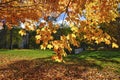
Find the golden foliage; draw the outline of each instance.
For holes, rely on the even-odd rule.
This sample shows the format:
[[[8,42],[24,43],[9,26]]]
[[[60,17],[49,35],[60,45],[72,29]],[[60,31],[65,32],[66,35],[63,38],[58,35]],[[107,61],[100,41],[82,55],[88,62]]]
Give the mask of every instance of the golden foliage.
[[[15,26],[19,24],[18,22],[20,21],[24,23],[25,24],[25,28],[26,29],[24,30],[20,30],[19,33],[22,36],[26,35],[26,34],[25,30],[35,30],[36,30],[36,34],[35,39],[36,37],[36,43],[41,44],[41,49],[47,49],[45,48],[53,49],[56,53],[56,55],[52,58],[60,62],[62,61],[62,56],[65,56],[66,54],[64,50],[64,49],[68,49],[70,51],[72,50],[70,46],[70,44],[74,45],[75,46],[79,46],[78,38],[79,40],[79,38],[84,40],[93,41],[98,44],[102,42],[104,42],[109,45],[110,43],[111,45],[111,41],[115,41],[106,33],[101,30],[102,29],[97,28],[100,23],[114,21],[117,16],[118,16],[117,7],[119,5],[117,5],[120,1],[118,0],[2,0],[0,3],[0,20],[5,19],[7,23],[6,24],[10,30],[11,28],[12,30],[12,26]],[[53,25],[53,23],[48,20],[48,16],[51,16],[57,18],[62,12],[64,12],[68,15],[67,20],[71,22],[70,26],[72,33],[70,33],[65,36],[66,35],[61,35],[60,38],[60,40],[55,40],[53,36],[53,34],[56,34],[59,27],[58,25]],[[47,21],[44,23],[40,23],[38,30],[33,23],[34,22],[40,20],[38,19],[42,17],[43,19]],[[80,16],[84,16],[83,15],[87,18],[83,21],[79,19]],[[112,43],[112,47],[114,48],[118,48],[118,46],[116,43]],[[26,19],[31,20],[32,20],[32,22],[26,21],[25,22]]]
[[[115,43],[113,42],[112,44],[112,48],[119,48],[119,46]]]
[[[8,19],[7,20],[10,24],[12,20],[12,24],[17,24],[17,20],[25,21],[24,20],[25,18],[34,20],[38,20],[41,17],[48,18],[46,17],[51,15],[51,13],[56,13],[51,16],[58,17],[62,12],[66,12],[69,17],[68,21],[69,20],[71,20],[75,22],[76,23],[78,23],[80,21],[76,18],[78,18],[78,14],[81,15],[85,14],[86,17],[88,21],[92,21],[92,24],[96,24],[104,22],[108,22],[112,20],[117,17],[118,13],[117,12],[117,5],[119,2],[119,0],[93,0],[95,1],[91,0],[12,0],[2,0],[0,3],[0,18],[4,19]],[[84,13],[83,11],[84,9]],[[3,14],[5,15],[2,15]]]
[[[25,30],[21,30],[20,29],[19,34],[22,36],[26,35],[26,31]]]

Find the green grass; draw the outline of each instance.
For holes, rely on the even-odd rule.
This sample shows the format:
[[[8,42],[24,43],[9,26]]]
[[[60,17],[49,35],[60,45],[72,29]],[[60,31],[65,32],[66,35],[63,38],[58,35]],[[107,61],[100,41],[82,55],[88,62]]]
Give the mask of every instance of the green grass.
[[[44,58],[51,57],[53,55],[53,51],[47,50],[34,50],[22,49],[18,50],[18,49],[13,50],[9,50],[1,49],[0,52],[0,65],[4,64],[8,62],[9,63],[11,61],[25,60],[30,60],[38,58]]]
[[[85,51],[79,54],[75,54],[69,55],[63,59],[66,61],[66,64],[78,64],[84,66],[96,67],[101,69],[106,67],[112,69],[117,72],[120,73],[120,51]],[[9,61],[25,60],[31,60],[39,58],[50,59],[50,58],[54,53],[53,51],[49,50],[31,50],[23,49],[19,50],[15,49],[16,50],[0,50],[0,65],[5,64],[7,61],[9,64]]]
[[[14,50],[0,50],[0,56],[8,56],[14,58],[14,57],[23,58],[23,57],[26,58],[34,59],[35,58],[41,58],[50,57],[53,53],[53,51],[47,50],[35,50],[21,49],[23,50],[19,49],[21,50],[16,49]]]

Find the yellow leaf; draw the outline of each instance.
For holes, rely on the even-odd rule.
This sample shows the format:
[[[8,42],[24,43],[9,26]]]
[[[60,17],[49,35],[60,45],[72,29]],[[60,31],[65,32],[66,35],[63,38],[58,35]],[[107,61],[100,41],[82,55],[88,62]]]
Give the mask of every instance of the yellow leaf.
[[[20,30],[19,33],[22,37],[23,36],[27,34],[26,33],[24,30]]]
[[[70,27],[73,27],[75,25],[72,23],[71,22]]]
[[[115,43],[113,42],[112,44],[112,48],[119,48],[119,46]]]
[[[42,28],[41,31],[45,31],[45,28]]]
[[[63,52],[63,55],[64,57],[67,56],[66,52]]]
[[[70,35],[68,34],[66,38],[67,38],[68,41],[70,39]]]
[[[48,48],[50,49],[54,47],[50,44],[48,44],[47,47]]]
[[[87,37],[86,35],[83,36],[85,40]]]
[[[41,45],[41,49],[44,49],[45,51],[46,47],[42,45]]]
[[[58,58],[58,56],[52,56],[52,59],[56,61],[57,62],[62,62],[63,60]]]
[[[93,36],[92,39],[93,40],[96,38]]]
[[[73,26],[72,28],[71,26],[71,30],[74,32],[78,32],[78,27]]]
[[[99,43],[97,40],[94,42],[98,44]]]
[[[71,37],[76,38],[76,35],[74,34],[71,35],[73,36]]]
[[[55,61],[60,62],[62,62],[62,60],[57,58],[56,60],[55,58]]]
[[[58,49],[59,47],[57,43],[55,46],[54,44],[55,49]]]
[[[36,32],[38,35],[40,33],[40,29],[37,29]]]
[[[105,43],[109,45],[111,42],[108,40],[106,40]]]
[[[53,30],[53,33],[57,33],[57,31],[55,30]]]
[[[38,41],[41,37],[40,35],[36,35],[35,37]]]

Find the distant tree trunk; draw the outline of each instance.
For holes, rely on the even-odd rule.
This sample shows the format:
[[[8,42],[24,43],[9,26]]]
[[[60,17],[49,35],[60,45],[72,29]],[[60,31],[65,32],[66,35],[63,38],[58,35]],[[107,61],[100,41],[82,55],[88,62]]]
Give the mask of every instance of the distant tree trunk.
[[[0,30],[0,48],[3,48],[4,41],[3,43],[4,40],[2,39],[4,38],[3,34],[4,30]]]
[[[10,44],[9,49],[12,49],[12,41],[13,33],[13,29],[11,29],[10,32]]]
[[[29,47],[29,34],[30,33],[26,32],[26,35],[22,36],[22,41],[21,48],[23,48],[28,49]]]
[[[4,27],[2,35],[3,35],[3,48],[7,48],[7,28],[5,24],[2,26]]]
[[[24,47],[24,36],[22,36],[21,48],[23,49]]]
[[[118,24],[118,34],[120,34],[120,17],[117,18]],[[117,39],[119,47],[120,50],[120,42],[119,38],[120,40],[120,35],[117,35]]]
[[[26,37],[26,48],[29,49],[29,32],[27,32]]]

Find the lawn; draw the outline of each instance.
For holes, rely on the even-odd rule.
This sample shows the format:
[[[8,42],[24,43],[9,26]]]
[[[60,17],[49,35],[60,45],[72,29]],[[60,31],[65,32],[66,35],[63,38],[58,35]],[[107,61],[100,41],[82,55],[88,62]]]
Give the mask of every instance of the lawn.
[[[79,54],[71,54],[64,58],[65,62],[66,63],[58,63],[51,60],[51,56],[54,55],[54,52],[50,50],[31,50],[23,49],[19,50],[15,49],[17,50],[0,50],[0,80],[2,79],[9,80],[52,80],[50,79],[55,80],[78,80],[76,79],[85,80],[120,80],[120,51],[85,51]]]
[[[45,58],[49,57],[53,55],[53,51],[47,50],[32,50],[24,49],[20,50],[17,49],[13,50],[0,50],[0,64],[5,64],[12,61],[25,60],[30,60],[38,58]]]

